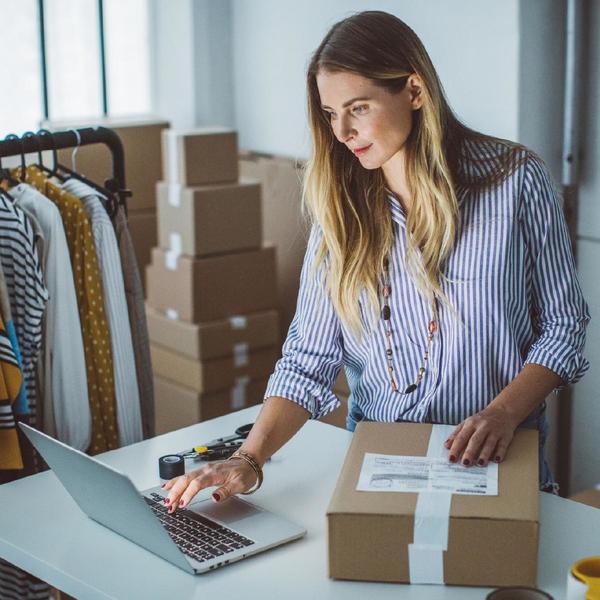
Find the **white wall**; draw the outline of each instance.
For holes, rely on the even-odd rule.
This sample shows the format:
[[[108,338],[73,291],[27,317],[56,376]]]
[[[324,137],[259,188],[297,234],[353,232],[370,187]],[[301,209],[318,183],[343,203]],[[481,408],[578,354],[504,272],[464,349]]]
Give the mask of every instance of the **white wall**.
[[[240,135],[240,145],[247,149],[304,158],[308,157],[309,143],[306,116],[305,72],[311,55],[331,25],[352,13],[363,10],[382,10],[395,14],[409,24],[422,39],[437,69],[452,107],[470,126],[511,139],[518,137],[519,15],[517,0],[498,2],[494,0],[463,0],[459,2],[432,0],[417,2],[406,0],[367,2],[356,0],[308,0],[302,3],[292,0],[252,0],[232,0],[235,123]]]

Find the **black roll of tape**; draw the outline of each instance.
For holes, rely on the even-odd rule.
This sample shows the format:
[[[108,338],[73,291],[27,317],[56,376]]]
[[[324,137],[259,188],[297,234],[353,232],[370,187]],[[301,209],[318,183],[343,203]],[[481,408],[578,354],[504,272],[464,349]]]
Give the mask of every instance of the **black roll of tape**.
[[[185,465],[184,458],[179,455],[166,455],[159,458],[159,475],[161,479],[170,479],[185,474]]]

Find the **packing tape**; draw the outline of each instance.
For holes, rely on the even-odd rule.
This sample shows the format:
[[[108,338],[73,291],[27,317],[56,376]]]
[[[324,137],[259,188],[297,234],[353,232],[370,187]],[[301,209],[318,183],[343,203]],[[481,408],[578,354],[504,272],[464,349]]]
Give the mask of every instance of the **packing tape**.
[[[181,234],[174,232],[169,232],[169,238],[170,250],[178,256],[182,253],[182,238]]]
[[[167,146],[168,168],[168,179],[171,183],[180,181],[178,169],[178,152],[176,132],[170,129],[167,133]]]
[[[165,252],[165,267],[169,270],[173,270],[173,271],[177,269],[177,265],[178,257],[182,254],[174,250],[170,249]]]
[[[167,308],[165,312],[167,318],[173,320],[179,320],[179,316],[177,310],[171,308]]]
[[[236,343],[233,349],[234,363],[234,367],[238,367],[247,366],[249,359],[249,350],[248,343]]]
[[[237,410],[245,407],[247,400],[247,394],[246,389],[250,380],[251,379],[247,376],[236,377],[234,386],[231,391],[231,408]]]
[[[414,519],[413,543],[408,545],[410,583],[419,584],[444,584],[443,553],[447,548],[450,510],[452,494],[448,492],[420,492],[418,496]],[[427,452],[427,458],[446,457],[447,451],[443,445],[445,441],[455,428],[455,426],[433,424]]]
[[[169,205],[176,207],[180,207],[181,203],[181,192],[182,186],[178,183],[168,183],[168,192],[167,196]]]
[[[245,329],[247,325],[247,317],[239,315],[230,316],[229,320],[231,328],[237,330],[241,329]]]

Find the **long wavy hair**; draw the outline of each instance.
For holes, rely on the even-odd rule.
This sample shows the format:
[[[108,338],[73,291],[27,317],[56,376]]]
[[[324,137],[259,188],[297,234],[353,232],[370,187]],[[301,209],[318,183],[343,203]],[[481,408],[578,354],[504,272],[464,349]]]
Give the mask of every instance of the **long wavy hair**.
[[[452,251],[459,231],[459,208],[455,186],[463,185],[481,189],[492,188],[509,176],[522,161],[524,147],[516,143],[479,133],[462,124],[451,110],[432,62],[422,43],[413,30],[397,17],[381,11],[365,11],[353,15],[333,25],[312,56],[307,71],[308,115],[312,140],[312,152],[305,166],[303,184],[303,206],[311,221],[319,226],[323,234],[313,269],[326,262],[326,286],[334,307],[342,322],[359,338],[364,334],[359,301],[363,293],[366,306],[365,326],[370,329],[375,325],[379,311],[379,288],[384,259],[390,254],[394,239],[386,182],[381,169],[366,170],[342,142],[336,139],[327,114],[322,109],[316,78],[319,72],[347,72],[360,75],[393,94],[403,90],[410,75],[416,73],[421,77],[423,101],[420,109],[413,111],[412,129],[406,142],[406,179],[412,200],[406,223],[407,239],[406,268],[420,293],[428,300],[433,312],[436,298],[459,316],[440,286],[444,262]],[[490,150],[484,157],[469,152],[469,140],[487,145]]]

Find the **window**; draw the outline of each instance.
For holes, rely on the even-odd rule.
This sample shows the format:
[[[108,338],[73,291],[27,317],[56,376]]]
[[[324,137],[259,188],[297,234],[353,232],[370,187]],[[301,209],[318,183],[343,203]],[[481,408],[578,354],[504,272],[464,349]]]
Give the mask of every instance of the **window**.
[[[0,139],[11,133],[21,134],[26,130],[37,129],[41,120],[45,119],[44,94],[39,9],[43,5],[47,77],[48,117],[52,120],[90,120],[100,117],[104,113],[103,98],[100,14],[99,7],[103,7],[106,78],[107,114],[111,116],[146,113],[151,110],[148,0],[0,0],[0,19],[3,25],[0,41],[0,56],[4,56],[0,86]]]

